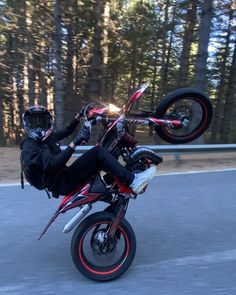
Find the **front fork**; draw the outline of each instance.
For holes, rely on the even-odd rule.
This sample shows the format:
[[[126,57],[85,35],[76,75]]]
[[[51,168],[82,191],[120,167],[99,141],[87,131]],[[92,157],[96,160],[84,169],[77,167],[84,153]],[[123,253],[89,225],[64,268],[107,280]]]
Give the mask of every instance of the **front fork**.
[[[112,211],[116,213],[115,214],[111,224],[110,225],[106,233],[107,238],[108,240],[113,239],[113,238],[120,223],[120,222],[125,216],[130,198],[126,196],[122,195],[120,195],[120,197],[116,206]],[[112,204],[111,207],[112,209]],[[110,211],[109,209],[108,211]]]

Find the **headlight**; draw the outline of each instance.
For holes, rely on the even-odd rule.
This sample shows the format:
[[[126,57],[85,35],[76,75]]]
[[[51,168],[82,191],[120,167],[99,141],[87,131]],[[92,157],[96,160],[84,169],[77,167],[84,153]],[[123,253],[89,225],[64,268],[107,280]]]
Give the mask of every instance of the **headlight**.
[[[120,108],[112,104],[109,104],[108,109],[109,112],[112,113],[118,113],[122,110]]]

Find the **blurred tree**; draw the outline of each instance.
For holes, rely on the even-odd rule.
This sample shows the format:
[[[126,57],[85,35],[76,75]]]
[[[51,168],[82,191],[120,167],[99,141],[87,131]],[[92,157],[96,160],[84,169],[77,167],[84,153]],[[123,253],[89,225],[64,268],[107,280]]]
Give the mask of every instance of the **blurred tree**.
[[[66,1],[54,0],[24,0],[20,1],[2,0],[0,6],[0,144],[11,144],[19,141],[22,136],[20,115],[27,105],[37,103],[47,105],[56,116],[58,127],[63,126],[85,104],[96,99],[110,100],[120,105],[127,99],[127,94],[131,89],[144,81],[150,81],[150,88],[136,106],[137,108],[154,110],[160,98],[177,87],[193,84],[207,91],[213,99],[216,115],[212,125],[210,139],[214,142],[224,141],[231,142],[236,139],[235,127],[236,123],[232,118],[234,103],[234,84],[235,5],[233,0],[220,1],[216,0],[167,0],[98,0],[94,1],[82,0],[70,0]],[[227,120],[228,129],[220,123],[221,117]],[[142,129],[138,134],[145,134]]]

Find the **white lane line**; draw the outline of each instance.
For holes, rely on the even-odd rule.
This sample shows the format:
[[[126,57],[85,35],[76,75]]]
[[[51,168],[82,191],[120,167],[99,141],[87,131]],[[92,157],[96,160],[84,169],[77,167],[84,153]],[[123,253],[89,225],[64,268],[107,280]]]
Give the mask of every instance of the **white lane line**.
[[[169,176],[176,175],[193,174],[208,173],[223,172],[232,171],[236,171],[236,168],[228,168],[224,169],[208,170],[191,171],[177,172],[173,172],[158,174],[154,175],[159,177],[162,176]],[[21,183],[2,183],[1,185],[0,183],[0,187],[8,187],[21,186]],[[26,183],[23,185],[27,186],[30,184]]]
[[[192,170],[188,171],[178,172],[170,172],[166,173],[156,174],[156,176],[168,176],[177,175],[192,174],[209,173],[223,172],[232,171],[236,171],[236,168],[226,168],[224,169],[207,170],[200,170],[194,171],[196,170],[190,171]]]
[[[1,185],[0,183],[0,187],[11,187],[20,186],[21,188],[21,183],[2,183]],[[23,184],[26,186],[29,186],[29,184],[27,183]]]

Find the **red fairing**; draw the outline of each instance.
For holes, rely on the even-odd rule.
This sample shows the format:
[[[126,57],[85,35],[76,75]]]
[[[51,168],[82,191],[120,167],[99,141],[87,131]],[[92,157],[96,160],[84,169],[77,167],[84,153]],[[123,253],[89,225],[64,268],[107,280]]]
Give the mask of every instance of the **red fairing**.
[[[134,102],[142,95],[142,91],[140,90],[139,90],[135,92],[131,97],[129,101],[129,103],[133,103]]]
[[[85,195],[89,193],[90,185],[89,183],[87,184],[80,190],[80,194],[84,194]]]
[[[143,91],[139,90],[137,90],[137,91],[133,93],[129,100],[127,106],[128,104],[128,108],[142,95]]]
[[[60,207],[62,208],[65,204],[69,202],[69,200],[77,194],[84,194],[84,195],[88,194],[90,186],[91,185],[87,184],[83,186],[80,185],[68,195],[63,198],[60,203]]]
[[[130,188],[119,181],[118,178],[114,177],[116,181],[116,183],[118,186],[118,191],[121,193],[134,194],[134,192]]]

